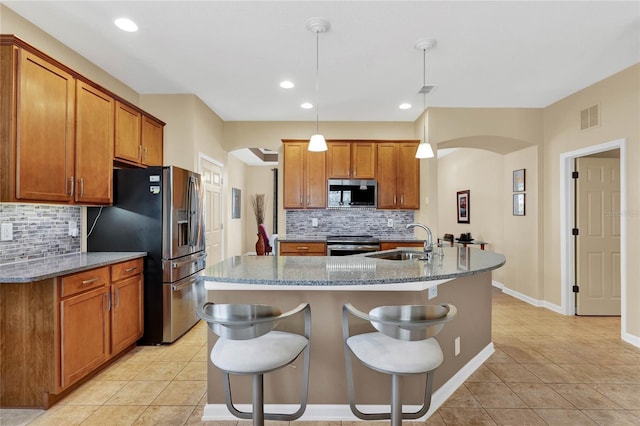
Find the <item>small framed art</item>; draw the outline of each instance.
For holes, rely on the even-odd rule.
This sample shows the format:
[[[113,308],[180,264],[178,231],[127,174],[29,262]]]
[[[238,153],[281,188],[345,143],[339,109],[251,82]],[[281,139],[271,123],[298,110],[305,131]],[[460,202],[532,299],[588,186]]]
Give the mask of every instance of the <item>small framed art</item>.
[[[516,216],[524,216],[525,214],[525,195],[524,193],[521,193],[517,194],[513,194],[513,215]]]
[[[470,223],[470,190],[466,190],[462,191],[457,191],[457,223]]]
[[[513,192],[524,192],[525,190],[525,169],[519,169],[513,171]]]

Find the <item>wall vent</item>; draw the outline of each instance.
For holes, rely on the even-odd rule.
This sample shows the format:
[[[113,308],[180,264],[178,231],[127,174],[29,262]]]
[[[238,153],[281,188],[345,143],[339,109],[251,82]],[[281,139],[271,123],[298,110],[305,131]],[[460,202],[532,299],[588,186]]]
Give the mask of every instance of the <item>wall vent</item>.
[[[580,129],[585,130],[599,125],[599,108],[598,104],[593,106],[589,107],[580,111]]]

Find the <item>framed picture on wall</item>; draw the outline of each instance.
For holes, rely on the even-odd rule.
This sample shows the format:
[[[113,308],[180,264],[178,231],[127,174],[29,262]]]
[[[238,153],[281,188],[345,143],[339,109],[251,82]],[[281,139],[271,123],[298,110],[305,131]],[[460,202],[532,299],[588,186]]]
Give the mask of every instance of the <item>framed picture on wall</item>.
[[[457,191],[457,223],[470,223],[470,190],[466,190],[462,191]]]
[[[232,219],[236,219],[241,218],[241,190],[237,188],[232,188]]]
[[[525,214],[525,196],[524,192],[519,194],[513,194],[513,215],[516,216],[524,216]]]
[[[520,169],[518,170],[514,170],[513,173],[513,192],[524,192],[525,190],[525,169]]]

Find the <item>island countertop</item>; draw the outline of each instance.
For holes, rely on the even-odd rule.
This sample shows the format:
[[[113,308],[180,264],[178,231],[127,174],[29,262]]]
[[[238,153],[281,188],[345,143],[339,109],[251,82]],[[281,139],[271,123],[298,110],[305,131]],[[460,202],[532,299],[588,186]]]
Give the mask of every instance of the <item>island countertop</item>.
[[[0,265],[0,283],[24,283],[33,282],[108,265],[138,258],[146,256],[146,252],[90,252],[86,253],[77,253],[48,257],[13,263]]]
[[[371,290],[421,290],[449,280],[490,271],[501,267],[506,261],[502,254],[470,248],[458,247],[446,247],[443,256],[435,254],[430,262],[418,260],[408,260],[402,261],[370,258],[366,255],[344,256],[234,256],[205,269],[201,277],[207,289],[229,289],[242,290],[246,284],[246,290],[267,289],[292,289],[292,287],[321,290],[351,289],[372,286]],[[421,252],[419,248],[402,250]],[[382,288],[391,285],[393,288]]]

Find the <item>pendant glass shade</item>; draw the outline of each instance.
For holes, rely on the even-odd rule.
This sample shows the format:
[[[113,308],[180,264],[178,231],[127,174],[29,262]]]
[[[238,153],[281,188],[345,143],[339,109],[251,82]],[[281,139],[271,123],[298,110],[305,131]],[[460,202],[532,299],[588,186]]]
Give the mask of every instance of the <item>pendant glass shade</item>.
[[[311,136],[310,141],[308,147],[308,151],[319,152],[323,151],[327,151],[327,145],[324,136],[320,134],[315,134]]]
[[[423,142],[418,145],[418,148],[415,157],[421,159],[428,158],[432,158],[434,157],[434,153],[430,144],[431,143],[425,142]]]

